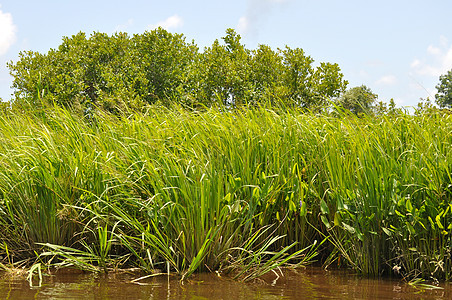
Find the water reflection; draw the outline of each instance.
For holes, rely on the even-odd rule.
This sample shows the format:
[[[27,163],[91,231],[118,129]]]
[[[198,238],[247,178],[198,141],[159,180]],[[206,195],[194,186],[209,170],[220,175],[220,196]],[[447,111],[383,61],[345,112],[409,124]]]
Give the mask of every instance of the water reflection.
[[[330,271],[326,272],[318,268],[309,268],[295,272],[288,272],[283,276],[278,277],[272,273],[251,284],[240,283],[227,278],[219,278],[211,274],[198,274],[182,285],[175,277],[159,277],[142,280],[139,284],[130,282],[137,277],[129,274],[111,274],[105,275],[85,274],[78,272],[66,272],[44,277],[43,286],[30,288],[28,282],[23,278],[4,276],[0,283],[0,297],[6,299],[235,299],[364,299],[452,299],[452,287],[447,284],[442,284],[443,290],[419,290],[397,280],[378,280],[361,278],[349,272],[337,271]]]

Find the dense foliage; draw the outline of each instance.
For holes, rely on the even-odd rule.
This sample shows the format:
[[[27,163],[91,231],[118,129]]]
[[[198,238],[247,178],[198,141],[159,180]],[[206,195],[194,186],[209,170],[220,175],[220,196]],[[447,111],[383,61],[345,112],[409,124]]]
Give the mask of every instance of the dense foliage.
[[[302,113],[296,110],[278,112],[269,109],[225,110],[209,109],[202,112],[189,112],[184,109],[153,106],[147,113],[120,118],[112,115],[94,115],[88,120],[64,110],[52,108],[38,113],[9,112],[0,117],[0,242],[3,262],[37,258],[44,263],[49,256],[52,263],[97,271],[118,267],[137,266],[147,272],[166,268],[187,276],[195,270],[231,271],[242,279],[251,278],[276,267],[288,259],[292,262],[308,260],[316,248],[306,248],[327,236],[329,241],[318,250],[326,263],[345,264],[365,274],[392,274],[396,269],[402,276],[451,279],[452,275],[451,253],[452,249],[452,127],[451,116],[438,112],[412,116],[401,113],[380,117],[357,117],[353,114],[334,117]],[[287,253],[296,253],[296,257],[289,257]]]
[[[217,40],[201,52],[193,42],[186,42],[184,35],[170,33],[161,28],[131,36],[124,33],[117,33],[111,36],[96,32],[89,37],[82,33],[64,38],[60,46],[43,54],[31,51],[21,52],[17,62],[7,64],[14,79],[15,101],[36,101],[37,93],[43,99],[55,102],[60,105],[86,108],[94,105],[111,111],[127,108],[141,108],[146,104],[175,102],[189,106],[210,106],[216,103],[235,106],[243,104],[258,104],[276,102],[282,103],[287,106],[296,106],[314,108],[324,105],[326,100],[340,95],[345,89],[347,84],[337,64],[321,63],[314,68],[314,60],[301,49],[287,47],[276,51],[262,44],[255,50],[249,50],[241,42],[241,37],[233,29],[228,29],[222,43]]]
[[[448,73],[440,76],[440,82],[436,87],[438,91],[439,92],[435,95],[436,101],[436,103],[441,107],[452,108],[452,71],[451,69]]]
[[[350,111],[355,114],[366,114],[370,113],[374,109],[378,96],[371,91],[371,89],[364,85],[360,86],[351,88],[346,91],[338,98],[337,103],[339,106]]]

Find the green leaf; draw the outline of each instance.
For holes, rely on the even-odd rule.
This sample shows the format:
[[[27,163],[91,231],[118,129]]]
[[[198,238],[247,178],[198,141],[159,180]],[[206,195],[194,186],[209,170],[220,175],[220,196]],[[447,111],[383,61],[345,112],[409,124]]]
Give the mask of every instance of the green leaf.
[[[428,217],[428,221],[429,219],[432,229],[434,229],[435,228],[435,224],[431,217],[429,215]]]
[[[436,216],[435,221],[436,219],[436,224],[438,225],[439,229],[443,230],[444,228],[444,227],[441,222],[441,215],[443,214],[440,214]]]
[[[342,224],[345,230],[346,230],[352,234],[355,234],[356,232],[355,228],[354,228],[351,226],[343,222],[342,223]]]
[[[334,216],[334,222],[335,226],[339,226],[341,223],[341,219],[342,219],[339,212],[336,212]]]
[[[415,235],[416,232],[415,232],[414,228],[410,223],[406,222],[406,225],[408,230],[411,235]]]
[[[300,215],[303,217],[307,215],[307,205],[305,201],[301,201],[300,211]]]
[[[296,211],[297,209],[295,203],[291,200],[289,200],[289,210],[292,211]]]
[[[322,215],[320,216],[322,221],[325,226],[329,229],[331,228],[331,226],[328,220],[325,215]]]
[[[252,195],[253,198],[258,199],[260,195],[260,189],[259,187],[255,187],[253,190]]]
[[[388,229],[384,227],[382,227],[383,232],[387,235],[390,236],[392,236],[392,232]]]
[[[339,210],[343,210],[345,207],[341,197],[338,197],[337,200],[337,209]]]
[[[357,236],[360,241],[364,241],[364,236],[361,232],[357,231]]]
[[[224,196],[224,200],[229,204],[231,201],[231,193],[229,193]]]
[[[412,213],[413,211],[413,207],[410,200],[411,199],[407,199],[405,205],[408,212]]]
[[[323,198],[320,203],[320,208],[322,213],[325,214],[329,214],[329,210],[328,206],[324,200]]]
[[[395,210],[395,213],[399,216],[404,218],[405,216],[397,210]]]

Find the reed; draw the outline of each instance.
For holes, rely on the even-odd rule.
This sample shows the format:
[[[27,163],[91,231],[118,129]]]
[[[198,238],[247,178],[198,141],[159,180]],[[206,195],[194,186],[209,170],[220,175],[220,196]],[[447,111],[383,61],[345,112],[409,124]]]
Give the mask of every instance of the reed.
[[[450,256],[451,246],[452,157],[449,150],[452,142],[451,116],[438,114],[415,116],[401,113],[393,116],[359,118],[351,115],[331,116],[298,111],[262,108],[228,110],[213,108],[201,112],[153,106],[146,112],[120,116],[98,113],[87,118],[57,107],[45,108],[40,113],[11,111],[0,116],[0,241],[16,259],[29,259],[40,253],[39,263],[52,263],[104,272],[116,267],[137,266],[148,273],[157,269],[177,272],[185,278],[194,272],[203,270],[231,272],[243,279],[251,279],[286,264],[306,263],[318,252],[331,263],[340,261],[365,274],[389,274],[395,269],[405,275],[450,279],[451,273]],[[326,237],[330,243],[320,243]]]

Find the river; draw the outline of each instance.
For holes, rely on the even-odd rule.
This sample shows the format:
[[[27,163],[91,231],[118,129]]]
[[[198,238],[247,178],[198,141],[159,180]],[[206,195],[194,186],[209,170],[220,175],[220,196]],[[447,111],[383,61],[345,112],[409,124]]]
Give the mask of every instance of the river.
[[[219,277],[214,274],[196,274],[182,284],[175,276],[160,276],[132,282],[138,275],[119,273],[112,273],[105,275],[100,275],[78,272],[59,272],[54,275],[44,276],[41,287],[31,287],[24,277],[4,275],[0,281],[0,299],[7,299],[231,299],[235,300],[244,299],[382,299],[452,299],[452,285],[445,283],[438,285],[442,289],[428,289],[412,286],[398,279],[375,279],[363,278],[351,272],[345,271],[326,271],[320,268],[309,267],[295,271],[287,271],[284,275],[271,273],[259,280],[251,283],[243,283],[224,277]],[[35,277],[34,284],[38,283]]]

